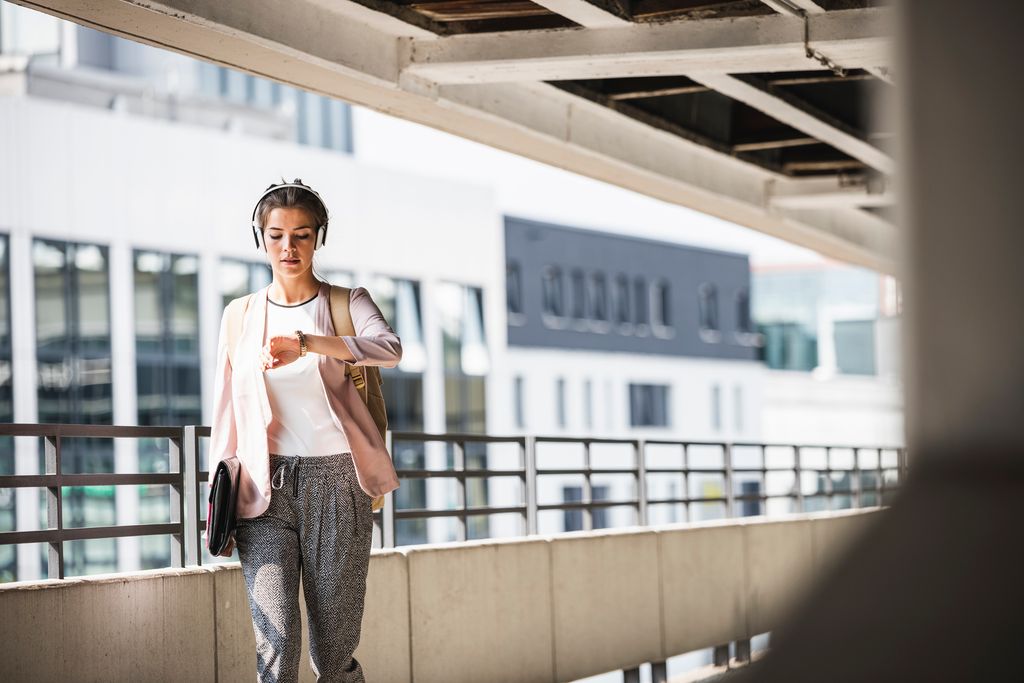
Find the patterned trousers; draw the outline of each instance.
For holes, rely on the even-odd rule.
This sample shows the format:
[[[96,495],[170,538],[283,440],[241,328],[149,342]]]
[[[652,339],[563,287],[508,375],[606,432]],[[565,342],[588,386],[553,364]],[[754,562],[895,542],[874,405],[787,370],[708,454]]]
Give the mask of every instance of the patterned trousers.
[[[359,486],[350,452],[325,456],[292,456],[269,454],[273,488],[269,508],[256,518],[239,518],[235,532],[236,543],[246,584],[256,640],[258,682],[298,682],[301,647],[301,619],[298,598],[300,575],[307,609],[310,659],[317,680],[344,683],[363,683],[365,679],[360,663],[352,656],[360,636],[372,536],[372,500]]]

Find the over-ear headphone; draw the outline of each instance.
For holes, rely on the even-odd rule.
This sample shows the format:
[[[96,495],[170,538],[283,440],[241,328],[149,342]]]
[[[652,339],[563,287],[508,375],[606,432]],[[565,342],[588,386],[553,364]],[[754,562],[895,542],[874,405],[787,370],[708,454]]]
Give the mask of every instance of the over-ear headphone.
[[[259,235],[262,227],[258,224],[256,216],[261,203],[266,196],[275,190],[290,187],[295,187],[306,191],[313,195],[323,208],[324,215],[328,217],[322,225],[316,226],[316,238],[314,244],[314,251],[326,243],[329,214],[325,203],[317,192],[310,187],[302,183],[297,177],[292,183],[271,184],[259,198],[256,202],[252,214],[251,223],[257,250],[260,249]]]

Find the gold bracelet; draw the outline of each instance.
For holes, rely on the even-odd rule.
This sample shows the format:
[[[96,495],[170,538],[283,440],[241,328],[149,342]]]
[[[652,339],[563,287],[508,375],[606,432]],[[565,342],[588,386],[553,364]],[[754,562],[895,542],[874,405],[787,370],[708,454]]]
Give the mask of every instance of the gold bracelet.
[[[307,348],[306,341],[304,333],[300,330],[296,330],[295,333],[298,338],[300,348],[299,353],[300,357],[307,355]]]

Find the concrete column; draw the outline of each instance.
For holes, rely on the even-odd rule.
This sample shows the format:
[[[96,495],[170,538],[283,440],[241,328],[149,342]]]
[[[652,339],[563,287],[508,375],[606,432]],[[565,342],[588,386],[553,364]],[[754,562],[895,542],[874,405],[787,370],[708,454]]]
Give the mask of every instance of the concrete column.
[[[111,243],[109,250],[109,269],[111,304],[111,344],[113,375],[113,421],[115,425],[137,425],[137,385],[135,359],[133,260],[131,244],[123,240]],[[139,491],[137,486],[117,486],[115,490],[115,519],[118,526],[139,524]],[[118,473],[135,473],[139,472],[138,443],[136,439],[114,439],[114,470]],[[117,571],[133,571],[141,568],[141,544],[139,536],[117,538]]]
[[[35,304],[31,246],[32,239],[28,231],[15,228],[10,235],[9,245],[11,289],[10,304],[11,308],[13,419],[15,423],[38,423],[37,362],[35,351]],[[16,530],[35,530],[40,528],[40,505],[42,488],[21,488],[16,490]],[[15,437],[15,474],[42,474],[38,465],[39,439],[28,437]],[[22,544],[17,546],[17,580],[41,579],[41,556],[38,544]]]
[[[982,443],[1024,446],[1024,227],[1020,164],[1024,158],[1024,132],[1020,118],[1024,103],[1021,75],[1020,27],[1024,24],[1024,5],[1017,2],[964,3],[957,0],[909,0],[903,4],[902,31],[897,41],[903,169],[901,193],[903,208],[906,324],[904,346],[907,399],[906,428],[911,453],[928,453],[933,445],[952,450],[961,445],[980,456]]]
[[[424,430],[433,433],[442,433],[446,431],[444,364],[442,332],[436,309],[436,280],[424,279],[421,283],[421,299],[423,303],[423,331],[427,362],[424,374]],[[450,480],[438,478],[426,480],[426,494],[427,504],[439,507],[446,499]],[[427,520],[427,542],[441,542],[448,539],[449,520],[444,518],[432,518]],[[444,443],[433,442],[426,444],[426,467],[432,469],[443,469],[446,464]]]

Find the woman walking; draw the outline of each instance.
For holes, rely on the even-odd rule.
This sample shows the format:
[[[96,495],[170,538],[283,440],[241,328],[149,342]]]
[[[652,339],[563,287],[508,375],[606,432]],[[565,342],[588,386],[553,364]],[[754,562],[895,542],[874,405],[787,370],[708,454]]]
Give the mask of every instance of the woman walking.
[[[229,557],[237,544],[256,636],[258,681],[297,682],[302,638],[298,597],[300,576],[307,608],[311,665],[319,681],[364,682],[361,664],[352,655],[359,641],[372,537],[372,500],[398,487],[397,476],[378,429],[345,369],[349,365],[396,366],[402,355],[401,343],[364,287],[352,289],[348,305],[356,336],[336,336],[330,309],[330,285],[313,274],[313,253],[326,243],[328,216],[326,206],[315,191],[298,181],[271,186],[257,202],[253,212],[254,238],[267,257],[274,278],[268,286],[230,303],[221,318],[210,451],[210,479],[220,459],[238,457],[241,467],[236,527],[233,540],[221,554]],[[233,334],[229,328],[240,318],[240,330]]]

